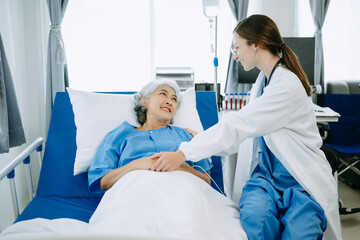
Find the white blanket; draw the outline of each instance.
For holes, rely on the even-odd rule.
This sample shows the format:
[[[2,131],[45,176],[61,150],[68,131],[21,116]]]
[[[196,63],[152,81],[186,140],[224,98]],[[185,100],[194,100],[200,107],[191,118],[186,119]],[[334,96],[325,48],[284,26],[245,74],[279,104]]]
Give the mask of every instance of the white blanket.
[[[72,235],[102,236],[106,237],[115,236],[129,236],[141,239],[159,238],[164,239],[228,239],[247,239],[240,223],[239,215],[236,203],[216,191],[201,179],[189,173],[180,171],[160,173],[151,171],[138,170],[128,173],[123,177],[109,190],[105,194],[98,207],[91,218],[89,224],[83,223],[76,220],[66,219],[49,220],[41,219],[36,219],[17,223],[5,230],[1,236],[13,237],[28,236],[35,234],[53,234]]]

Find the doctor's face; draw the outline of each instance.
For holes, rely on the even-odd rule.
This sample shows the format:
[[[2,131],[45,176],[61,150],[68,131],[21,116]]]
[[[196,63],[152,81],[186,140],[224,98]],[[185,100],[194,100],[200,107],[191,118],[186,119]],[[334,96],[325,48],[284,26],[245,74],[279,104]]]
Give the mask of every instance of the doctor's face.
[[[150,95],[148,99],[146,99],[146,103],[147,119],[151,118],[154,119],[170,123],[170,122],[173,118],[177,110],[177,100],[178,100],[175,92],[173,88],[167,85],[163,85],[158,88]]]
[[[243,67],[245,71],[248,71],[255,67],[255,60],[256,48],[254,43],[250,45],[249,46],[247,40],[239,35],[235,32],[233,35],[233,42],[234,48],[233,50],[234,60],[239,61]]]

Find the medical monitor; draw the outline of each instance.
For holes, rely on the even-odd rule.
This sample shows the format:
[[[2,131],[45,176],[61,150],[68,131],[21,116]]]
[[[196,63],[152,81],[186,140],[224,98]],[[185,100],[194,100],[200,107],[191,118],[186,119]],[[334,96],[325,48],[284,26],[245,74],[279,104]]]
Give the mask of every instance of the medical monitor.
[[[284,42],[288,46],[294,51],[297,56],[302,67],[307,75],[308,78],[311,85],[314,85],[314,74],[315,52],[315,37],[287,37],[283,38]],[[245,83],[249,84],[255,83],[257,77],[260,71],[256,68],[246,72],[239,62],[238,64],[239,69],[238,72],[238,83]]]

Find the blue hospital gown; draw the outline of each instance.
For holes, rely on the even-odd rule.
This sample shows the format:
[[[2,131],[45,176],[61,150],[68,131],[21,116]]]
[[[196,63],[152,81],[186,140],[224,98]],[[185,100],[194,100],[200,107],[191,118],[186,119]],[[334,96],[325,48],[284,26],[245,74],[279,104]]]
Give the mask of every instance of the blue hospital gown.
[[[92,192],[104,192],[100,186],[100,179],[107,173],[112,170],[123,166],[137,159],[152,156],[153,154],[165,151],[172,152],[177,150],[181,142],[192,140],[192,135],[184,129],[173,126],[169,126],[155,130],[143,131],[135,130],[137,129],[126,121],[118,127],[107,134],[100,145],[94,157],[88,173],[89,189]],[[208,171],[212,168],[212,165],[208,159],[204,159],[196,163],[188,161],[185,162],[201,172]],[[194,165],[200,166],[201,168],[194,167]]]
[[[281,163],[279,159],[275,156],[267,146],[263,136],[257,138],[259,147],[258,158],[258,164],[254,170],[249,181],[245,184],[240,201],[240,216],[242,225],[250,240],[255,239],[264,239],[269,240],[274,239],[321,239],[327,225],[325,214],[321,207],[302,187],[286,169]]]

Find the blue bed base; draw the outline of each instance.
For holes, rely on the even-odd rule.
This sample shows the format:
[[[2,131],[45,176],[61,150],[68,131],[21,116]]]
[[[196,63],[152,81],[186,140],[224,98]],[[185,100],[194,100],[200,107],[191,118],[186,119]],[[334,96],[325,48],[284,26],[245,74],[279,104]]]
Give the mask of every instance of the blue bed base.
[[[36,196],[29,204],[15,222],[38,218],[52,219],[61,218],[70,218],[88,222],[100,201],[103,194],[96,194],[88,192],[88,187],[87,174],[81,174],[73,177],[73,168],[76,151],[76,127],[74,121],[74,115],[68,93],[66,92],[59,92],[56,96],[51,118],[45,150]],[[198,114],[205,130],[218,122],[217,106],[214,92],[196,92],[196,102]],[[222,165],[220,157],[213,156],[212,159],[214,166],[211,171],[211,175],[223,193],[224,191],[223,184]],[[212,182],[212,186],[219,192],[218,188]],[[124,92],[118,94],[129,94]]]

